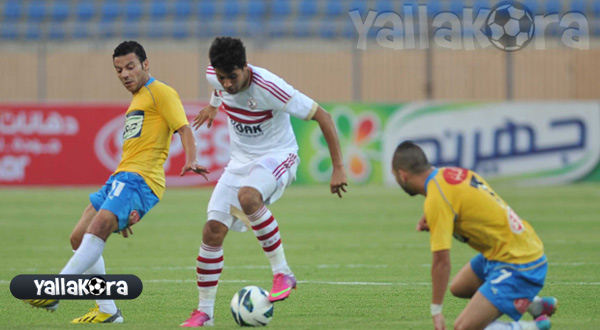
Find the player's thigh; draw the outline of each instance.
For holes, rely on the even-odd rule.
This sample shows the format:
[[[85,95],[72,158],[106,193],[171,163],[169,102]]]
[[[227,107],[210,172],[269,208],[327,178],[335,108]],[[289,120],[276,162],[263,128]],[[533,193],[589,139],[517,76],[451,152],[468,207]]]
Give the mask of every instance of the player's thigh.
[[[455,321],[454,326],[454,330],[479,329],[483,329],[502,314],[481,292],[476,292],[470,300],[468,304]]]
[[[462,268],[453,278],[450,286],[450,290],[453,295],[460,298],[471,298],[477,291],[480,286],[484,283],[482,279],[476,274],[472,267],[472,262],[470,261],[462,267]]]
[[[238,231],[243,231],[247,230],[246,225],[230,213],[232,208],[242,209],[238,199],[238,194],[239,188],[225,183],[226,182],[234,182],[230,177],[229,179],[230,174],[226,171],[215,187],[212,194],[207,207],[207,222],[204,229],[203,236],[212,236],[213,233],[218,232],[220,227],[212,223],[214,221],[219,222],[231,230]]]
[[[239,195],[240,203],[244,206],[242,203],[246,200],[256,202],[258,197],[258,202],[262,203],[269,199],[275,192],[277,190],[278,184],[276,177],[273,175],[272,171],[262,166],[258,165],[253,167],[248,175],[244,179],[241,184]]]
[[[263,202],[268,205],[272,204],[281,197],[286,189],[296,177],[296,172],[299,160],[296,154],[290,153],[283,153],[279,154],[274,154],[265,156],[250,170],[250,174],[243,179],[242,186],[251,187],[260,192]]]
[[[93,218],[97,212],[91,203],[90,203],[83,212],[78,222],[75,226],[71,234],[70,239],[71,245],[74,250],[78,249],[83,237]]]
[[[102,198],[97,196],[90,196],[90,200],[99,213],[105,211],[102,217],[96,216],[99,220],[98,225],[112,217],[106,212],[110,212],[116,217],[119,231],[124,229],[129,226],[129,218],[132,211],[137,211],[140,219],[159,202],[158,198],[140,175],[130,172],[119,172],[113,176],[107,193]],[[91,225],[97,221],[94,219]],[[97,226],[96,230],[99,230]]]

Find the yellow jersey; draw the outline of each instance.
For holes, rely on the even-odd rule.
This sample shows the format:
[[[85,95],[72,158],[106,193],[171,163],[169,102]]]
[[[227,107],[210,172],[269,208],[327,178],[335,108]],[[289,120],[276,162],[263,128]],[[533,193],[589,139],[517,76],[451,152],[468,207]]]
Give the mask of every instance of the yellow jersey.
[[[543,244],[530,224],[520,218],[498,194],[494,192],[487,182],[476,173],[465,168],[436,168],[429,176],[425,184],[426,194],[424,205],[424,214],[430,230],[430,242],[432,251],[450,249],[453,236],[481,253],[489,260],[518,264],[528,263],[539,259],[543,254]]]
[[[146,84],[135,93],[126,113],[126,121],[123,136],[123,154],[115,173],[124,172],[133,172],[141,175],[157,197],[161,199],[165,188],[165,175],[163,165],[167,158],[173,133],[181,127],[189,124],[182,104],[178,94],[173,88],[151,77]]]

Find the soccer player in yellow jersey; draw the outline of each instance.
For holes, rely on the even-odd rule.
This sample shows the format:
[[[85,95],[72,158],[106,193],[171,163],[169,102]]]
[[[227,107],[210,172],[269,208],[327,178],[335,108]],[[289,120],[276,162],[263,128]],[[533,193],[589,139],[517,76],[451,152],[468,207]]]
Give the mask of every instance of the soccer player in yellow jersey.
[[[123,151],[122,158],[116,170],[100,190],[90,195],[90,202],[70,236],[70,242],[75,252],[60,274],[105,274],[105,267],[102,255],[106,241],[112,232],[120,232],[125,238],[132,231],[130,227],[139,221],[162,197],[165,187],[165,177],[163,165],[168,155],[172,135],[177,132],[180,136],[186,156],[186,162],[181,171],[180,176],[191,170],[206,178],[207,169],[196,162],[196,144],[179,96],[174,89],[150,76],[149,63],[144,48],[136,41],[125,41],[117,46],[113,54],[113,63],[118,77],[126,89],[134,95],[125,115],[126,119],[123,137]],[[123,323],[123,316],[113,300],[97,300],[97,306],[84,316],[74,319],[71,323]],[[27,300],[31,305],[53,311],[58,308],[58,300]]]
[[[537,297],[538,292],[542,289],[547,271],[547,263],[542,243],[530,224],[523,220],[508,205],[477,173],[463,168],[436,168],[430,165],[422,149],[411,141],[405,141],[398,146],[392,159],[392,170],[398,184],[411,196],[420,194],[425,196],[424,215],[417,224],[417,231],[430,231],[430,243],[433,256],[431,275],[432,279],[432,298],[431,313],[436,330],[446,329],[442,309],[442,304],[450,274],[450,249],[453,236],[480,252],[455,275],[449,290],[457,297],[471,299],[454,324],[454,330],[473,329],[499,330],[514,329],[548,330],[551,325],[549,317],[557,310],[557,300],[552,297]],[[519,321],[526,310],[533,315],[535,321]],[[515,322],[495,321],[503,314],[509,315]]]

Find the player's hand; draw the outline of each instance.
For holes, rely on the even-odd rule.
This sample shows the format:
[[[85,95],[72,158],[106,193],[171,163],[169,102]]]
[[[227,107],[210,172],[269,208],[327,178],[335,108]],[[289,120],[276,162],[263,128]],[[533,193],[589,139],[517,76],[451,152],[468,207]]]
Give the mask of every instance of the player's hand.
[[[437,330],[446,330],[445,321],[442,313],[432,316],[432,317],[434,324],[434,329]]]
[[[133,235],[133,233],[131,227],[140,221],[140,217],[138,211],[134,210],[129,214],[129,219],[128,226],[124,229],[123,230],[118,232],[118,233],[123,235],[124,238],[128,238],[130,234]]]
[[[202,124],[208,120],[207,127],[207,128],[211,128],[211,127],[216,116],[218,112],[218,108],[214,107],[210,105],[207,105],[207,106],[203,108],[193,120],[193,128],[197,129],[202,126]]]
[[[203,166],[198,165],[196,161],[192,161],[194,162],[189,162],[185,164],[181,171],[180,176],[182,176],[189,171],[192,171],[203,176],[207,182],[208,178],[206,174],[211,173]]]
[[[421,219],[418,222],[416,226],[416,230],[419,231],[429,231],[429,227],[426,220],[425,216],[423,215]]]
[[[345,171],[343,167],[337,169],[335,168],[334,168],[331,179],[330,186],[330,190],[332,194],[337,194],[341,199],[342,197],[342,192],[346,193],[345,185],[346,187],[347,185],[347,181]]]

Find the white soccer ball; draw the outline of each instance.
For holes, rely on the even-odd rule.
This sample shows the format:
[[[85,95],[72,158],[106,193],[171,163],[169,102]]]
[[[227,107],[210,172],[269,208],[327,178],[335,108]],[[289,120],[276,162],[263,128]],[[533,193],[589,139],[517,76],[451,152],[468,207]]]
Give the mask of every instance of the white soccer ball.
[[[515,51],[523,48],[530,42],[534,35],[534,20],[533,13],[524,5],[516,1],[506,1],[498,4],[493,8],[486,20],[486,34],[494,46],[505,51]]]
[[[234,319],[239,326],[265,326],[272,320],[274,307],[268,299],[269,292],[257,286],[247,286],[236,292],[231,301],[231,311]]]

